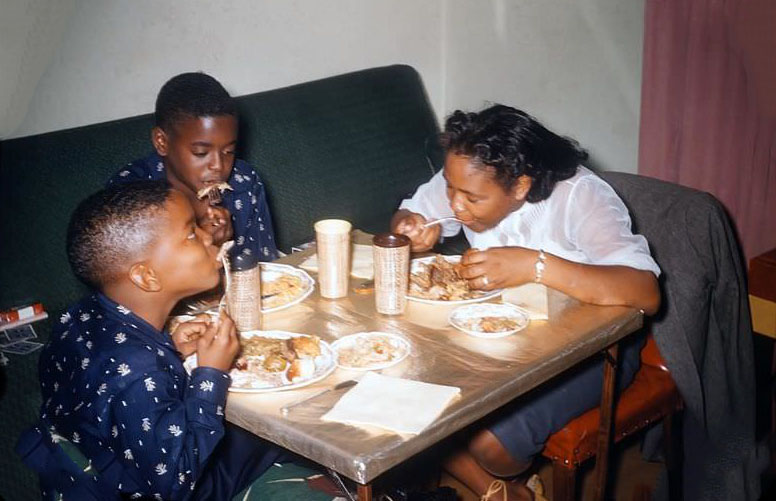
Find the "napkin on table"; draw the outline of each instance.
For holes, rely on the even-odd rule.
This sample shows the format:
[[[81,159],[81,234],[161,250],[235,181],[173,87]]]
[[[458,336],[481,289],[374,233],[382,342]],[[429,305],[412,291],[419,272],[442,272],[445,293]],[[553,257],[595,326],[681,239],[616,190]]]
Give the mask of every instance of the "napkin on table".
[[[348,391],[322,419],[326,421],[332,421],[355,425],[365,425],[374,426],[402,434],[418,434],[435,420],[443,411],[460,393],[460,388],[385,376],[369,371],[355,387]]]
[[[356,278],[373,279],[374,275],[373,266],[373,251],[371,245],[355,244],[352,246],[351,259],[351,275]],[[306,270],[316,272],[318,271],[317,255],[313,254],[300,264],[300,267]]]

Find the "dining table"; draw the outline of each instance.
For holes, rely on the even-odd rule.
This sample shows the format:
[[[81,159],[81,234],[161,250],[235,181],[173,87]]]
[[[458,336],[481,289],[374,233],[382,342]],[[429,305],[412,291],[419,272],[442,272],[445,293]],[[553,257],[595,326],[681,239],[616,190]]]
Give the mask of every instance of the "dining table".
[[[287,308],[263,315],[262,329],[315,335],[330,344],[349,334],[377,331],[399,335],[409,342],[411,352],[400,363],[382,370],[382,375],[460,388],[460,393],[430,425],[417,434],[401,434],[366,426],[356,426],[321,419],[365,372],[338,368],[322,380],[300,388],[271,392],[229,392],[225,413],[228,421],[354,481],[358,501],[372,500],[372,484],[378,477],[510,402],[591,358],[603,355],[605,362],[596,471],[597,498],[603,499],[606,483],[619,341],[642,327],[643,315],[638,309],[616,306],[598,306],[579,302],[557,291],[547,289],[547,320],[533,320],[517,333],[496,339],[473,337],[451,326],[447,319],[455,306],[409,301],[404,314],[384,315],[376,312],[374,294],[364,293],[365,279],[351,277],[348,296],[338,299],[321,298],[317,288],[302,301]],[[296,266],[315,253],[314,247],[282,257],[276,262]],[[508,289],[489,301],[510,302],[512,290]],[[355,242],[371,243],[367,234],[355,234]],[[412,412],[406,408],[395,412]]]

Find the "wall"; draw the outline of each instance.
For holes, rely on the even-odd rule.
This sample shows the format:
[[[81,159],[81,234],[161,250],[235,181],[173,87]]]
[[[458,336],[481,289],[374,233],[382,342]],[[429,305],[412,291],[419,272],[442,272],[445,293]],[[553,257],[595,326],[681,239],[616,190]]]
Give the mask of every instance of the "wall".
[[[557,132],[574,137],[588,149],[595,164],[608,170],[636,172],[637,163],[644,0],[495,0],[483,1],[451,0],[448,5],[444,47],[447,52],[444,81],[445,115],[457,108],[478,109],[490,102],[500,102],[524,109]]]
[[[49,32],[50,40],[27,36],[42,45],[58,46],[36,87],[31,76],[15,95],[16,116],[0,121],[0,137],[21,136],[150,112],[160,84],[176,73],[198,69],[215,74],[234,95],[247,94],[377,65],[408,63],[421,73],[432,104],[440,118],[457,108],[479,109],[488,102],[501,102],[524,108],[558,132],[575,137],[590,150],[596,163],[607,169],[636,171],[644,0],[303,0],[159,1],[79,0],[71,11],[60,8],[64,29]],[[42,0],[8,0],[33,6],[47,3]],[[10,50],[4,42],[0,55]]]
[[[0,138],[6,137],[13,132],[25,117],[35,86],[48,66],[57,49],[75,5],[75,0],[59,0],[55,2],[48,0],[1,0],[0,5]]]
[[[421,73],[435,109],[441,109],[442,68],[439,56],[441,41],[441,1],[391,0],[232,0],[225,2],[190,0],[183,2],[137,0],[130,2],[114,0],[80,0],[71,16],[57,53],[35,89],[25,118],[15,127],[12,136],[21,136],[113,119],[152,111],[157,90],[170,76],[185,71],[202,70],[213,74],[236,96],[369,67],[398,63],[409,63]]]

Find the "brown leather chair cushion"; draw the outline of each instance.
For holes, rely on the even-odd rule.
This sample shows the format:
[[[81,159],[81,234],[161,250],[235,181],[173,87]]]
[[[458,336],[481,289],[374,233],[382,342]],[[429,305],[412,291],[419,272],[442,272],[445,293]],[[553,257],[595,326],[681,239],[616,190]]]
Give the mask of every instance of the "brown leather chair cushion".
[[[665,371],[669,371],[659,351],[657,344],[651,334],[649,335],[643,348],[640,354],[641,364],[644,365],[648,365]]]
[[[654,341],[650,335],[641,355],[642,365],[631,384],[623,391],[616,405],[614,436],[615,442],[655,421],[659,420],[681,408],[682,402],[675,384],[665,366]],[[576,418],[550,437],[542,454],[554,461],[566,465],[570,468],[575,467],[596,453],[600,409],[597,407]]]

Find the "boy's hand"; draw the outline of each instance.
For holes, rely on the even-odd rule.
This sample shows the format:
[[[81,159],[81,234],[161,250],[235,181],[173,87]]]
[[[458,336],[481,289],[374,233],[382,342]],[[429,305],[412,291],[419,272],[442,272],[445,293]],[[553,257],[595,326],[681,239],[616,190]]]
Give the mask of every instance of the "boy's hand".
[[[197,341],[197,350],[198,366],[205,367],[210,367],[227,372],[230,370],[233,361],[239,350],[240,346],[236,329],[232,320],[226,313],[221,312],[218,318],[213,320],[203,334]]]
[[[393,232],[405,235],[411,239],[411,250],[414,252],[422,252],[430,250],[436,243],[439,239],[441,232],[441,228],[438,224],[425,228],[423,226],[427,221],[425,217],[416,213],[406,211],[393,220]]]
[[[208,206],[203,216],[198,220],[198,225],[210,234],[213,239],[213,245],[218,246],[232,238],[233,234],[233,229],[231,219],[231,214],[228,209],[221,206]]]
[[[173,343],[177,351],[185,358],[194,353],[197,349],[197,341],[206,331],[211,320],[209,316],[205,314],[197,315],[193,320],[187,322],[183,322],[177,325],[171,333]]]
[[[489,290],[520,285],[533,280],[533,269],[536,258],[536,252],[522,247],[499,247],[486,250],[469,249],[464,253],[461,261],[462,267],[460,273],[463,278],[467,279],[471,288],[479,290]]]

